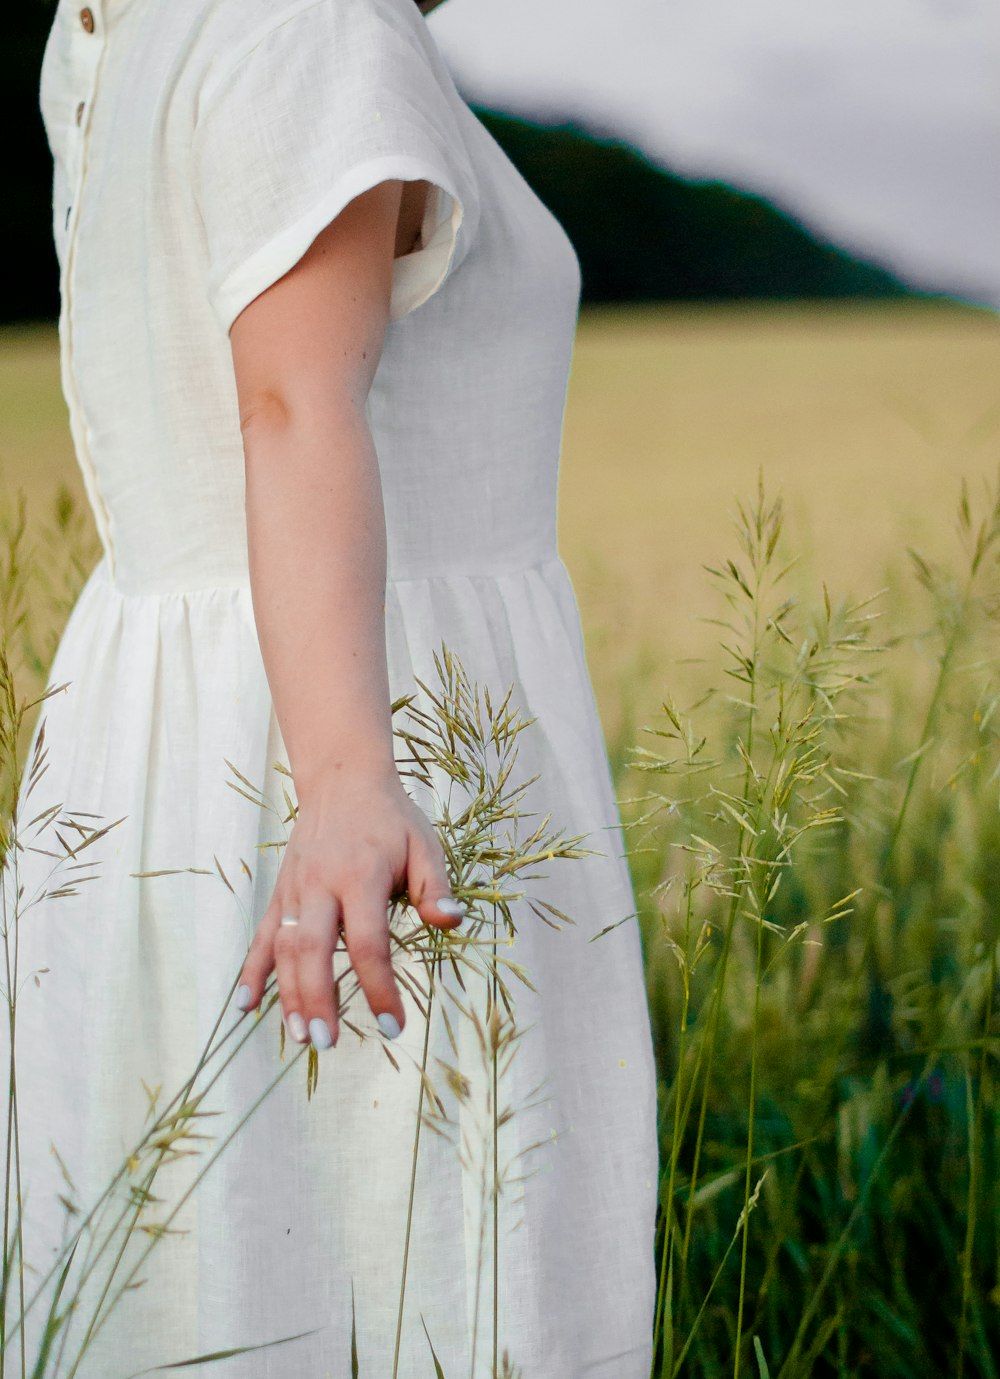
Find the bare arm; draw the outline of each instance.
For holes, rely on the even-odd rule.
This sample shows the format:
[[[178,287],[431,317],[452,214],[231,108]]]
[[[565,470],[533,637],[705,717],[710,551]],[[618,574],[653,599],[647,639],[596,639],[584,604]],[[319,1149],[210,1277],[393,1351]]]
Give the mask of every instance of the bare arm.
[[[262,919],[242,973],[244,1009],[257,1005],[271,967],[276,967],[283,1012],[292,1037],[326,1045],[322,1022],[336,1042],[338,1018],[332,980],[332,956],[342,924],[352,964],[374,1013],[403,1025],[403,1006],[391,969],[386,907],[392,890],[405,883],[424,921],[450,928],[460,921],[434,829],[403,788],[394,764],[384,620],[386,541],[378,463],[364,408],[387,326],[393,255],[411,247],[416,185],[393,180],[360,195],[324,230],[294,268],[242,311],[230,331],[246,463],[246,511],[252,598],[263,659],[296,790],[299,812],[284,854],[273,898]],[[278,928],[285,914],[298,916],[299,926]]]
[[[246,464],[246,515],[254,609],[269,681],[301,804],[336,772],[353,765],[384,773],[393,764],[382,614],[386,562],[385,535],[377,459],[364,415],[364,402],[380,354],[387,317],[392,257],[391,218],[399,204],[398,184],[381,184],[368,202],[359,197],[318,239],[296,267],[238,316],[231,333]]]

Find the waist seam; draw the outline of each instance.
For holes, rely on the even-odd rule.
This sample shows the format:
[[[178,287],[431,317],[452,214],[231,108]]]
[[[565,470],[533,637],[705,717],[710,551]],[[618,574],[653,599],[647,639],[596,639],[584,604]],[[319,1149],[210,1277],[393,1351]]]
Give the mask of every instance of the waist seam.
[[[448,583],[453,581],[490,582],[527,575],[553,566],[566,567],[561,555],[557,550],[542,558],[519,565],[489,569],[461,570],[447,570],[411,575],[389,575],[386,582],[387,590],[394,586],[421,584]],[[224,581],[180,588],[150,589],[129,589],[124,587],[113,577],[107,552],[93,569],[90,579],[98,579],[122,599],[143,598],[170,599],[232,593],[252,593],[250,580]]]

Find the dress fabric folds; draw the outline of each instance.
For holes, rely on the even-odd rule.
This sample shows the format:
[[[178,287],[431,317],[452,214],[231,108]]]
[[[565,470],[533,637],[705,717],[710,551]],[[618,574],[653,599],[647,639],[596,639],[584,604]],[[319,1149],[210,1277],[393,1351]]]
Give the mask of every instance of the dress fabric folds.
[[[95,0],[85,9],[60,0],[45,53],[39,99],[54,160],[53,229],[61,276],[60,361],[71,432],[104,550],[64,629],[49,681],[65,687],[43,706],[46,773],[21,804],[22,848],[3,878],[9,913],[20,886],[16,1056],[27,1297],[58,1256],[69,1196],[86,1212],[140,1137],[150,1108],[182,1089],[214,1028],[241,1025],[226,998],[275,884],[291,781],[256,636],[247,561],[242,448],[228,331],[239,311],[292,267],[318,233],[358,193],[390,177],[431,184],[419,248],[394,263],[390,323],[366,409],[379,458],[388,536],[386,640],[392,694],[427,708],[443,643],[474,681],[533,721],[520,735],[515,779],[528,781],[524,836],[546,817],[567,835],[585,835],[592,854],[539,867],[522,888],[574,920],[552,928],[522,899],[512,903],[518,934],[505,951],[532,983],[510,981],[520,1038],[499,1093],[515,1112],[498,1136],[500,1159],[519,1166],[498,1202],[496,1243],[486,1241],[477,1158],[424,1127],[413,1171],[422,1066],[452,1065],[475,1095],[487,1089],[475,1030],[452,1013],[454,1048],[437,1005],[428,1025],[408,989],[404,1033],[387,1045],[361,998],[308,1090],[304,1055],[285,1077],[275,1008],[212,1084],[199,1154],[168,1160],[143,1211],[140,1250],[212,1152],[221,1151],[82,1353],[78,1379],[126,1379],[148,1369],[246,1346],[242,1354],[176,1371],[201,1379],[341,1379],[351,1373],[352,1329],[361,1379],[431,1379],[431,1345],[446,1376],[492,1376],[495,1348],[527,1379],[645,1379],[651,1363],[657,1175],[656,1081],[634,897],[571,582],[556,545],[557,483],[565,398],[580,292],[579,263],[564,232],[463,101],[414,0]],[[109,831],[81,855],[89,874],[67,893],[28,903],[56,883],[38,813],[48,806]],[[69,1374],[82,1338],[76,1316],[68,1325],[59,1373]],[[25,1327],[30,1374],[48,1285]],[[485,990],[472,978],[462,998],[484,1010]],[[91,1309],[100,1301],[99,1269],[82,1288]],[[261,791],[266,807],[239,788],[231,767]],[[455,1120],[474,1140],[475,1115],[465,1106]]]

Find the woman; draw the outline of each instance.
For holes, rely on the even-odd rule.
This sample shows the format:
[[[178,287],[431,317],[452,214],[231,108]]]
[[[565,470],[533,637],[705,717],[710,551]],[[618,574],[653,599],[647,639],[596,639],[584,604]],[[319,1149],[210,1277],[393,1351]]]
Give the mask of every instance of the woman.
[[[242,1379],[321,1379],[348,1374],[353,1313],[362,1377],[432,1375],[431,1342],[447,1377],[490,1373],[496,1347],[529,1379],[644,1379],[650,1364],[656,1164],[654,1067],[633,898],[570,582],[556,547],[556,489],[562,415],[579,296],[579,264],[564,233],[458,94],[415,0],[60,0],[42,67],[41,105],[54,158],[54,227],[61,272],[62,377],[73,436],[105,552],[72,613],[50,679],[69,688],[46,703],[47,792],[22,818],[52,801],[118,823],[87,852],[99,871],[74,894],[42,901],[21,923],[21,991],[16,1029],[27,1258],[42,1272],[58,1241],[66,1186],[46,1145],[54,1141],[82,1206],[95,1198],[139,1132],[157,1088],[171,1095],[189,1074],[238,975],[234,1021],[259,1008],[274,971],[287,1035],[320,1053],[319,1084],[309,1100],[300,1077],[284,1077],[228,1146],[129,1291],[93,1336],[76,1373],[94,1379],[299,1335],[221,1366]],[[425,1133],[412,1170],[426,1020],[391,961],[387,902],[404,888],[426,926],[453,931],[463,915],[429,814],[407,791],[395,761],[390,702],[436,680],[434,653],[445,643],[473,680],[537,720],[520,735],[519,779],[536,776],[525,802],[568,834],[585,834],[593,855],[555,863],[526,889],[575,921],[554,930],[518,900],[515,953],[533,985],[514,984],[520,1042],[505,1096],[516,1112],[503,1134],[514,1159],[540,1148],[500,1207],[496,1257],[480,1241],[476,1174],[445,1139]],[[283,1067],[275,1026],[257,1031],[214,1089],[206,1131],[219,1142]],[[233,779],[230,764],[281,808],[284,785],[299,810],[279,853],[276,822]],[[338,934],[363,992],[342,1029],[333,979]],[[454,1059],[440,1019],[430,1024],[428,1067]],[[458,1070],[474,1078],[475,1040],[461,1035]],[[155,1193],[182,1182],[173,1163]],[[37,886],[42,862],[22,859]]]

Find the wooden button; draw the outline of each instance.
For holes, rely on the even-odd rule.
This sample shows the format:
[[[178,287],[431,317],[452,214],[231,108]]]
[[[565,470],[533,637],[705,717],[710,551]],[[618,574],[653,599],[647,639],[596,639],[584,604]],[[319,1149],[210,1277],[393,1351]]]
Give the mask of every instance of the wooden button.
[[[83,28],[88,34],[94,32],[95,22],[93,12],[88,6],[80,10],[80,21]]]
[[[85,108],[85,104],[82,100],[76,107],[76,123],[79,127],[81,123],[83,114]]]

